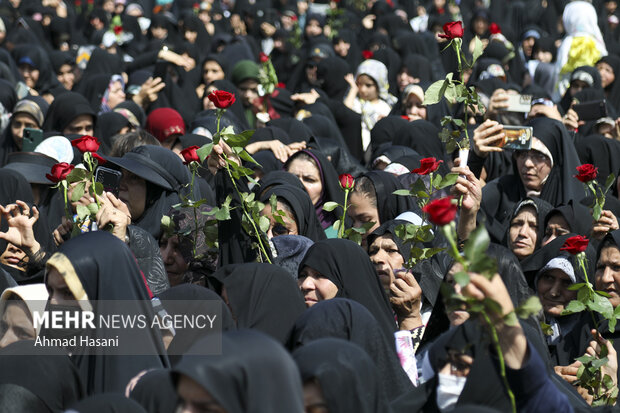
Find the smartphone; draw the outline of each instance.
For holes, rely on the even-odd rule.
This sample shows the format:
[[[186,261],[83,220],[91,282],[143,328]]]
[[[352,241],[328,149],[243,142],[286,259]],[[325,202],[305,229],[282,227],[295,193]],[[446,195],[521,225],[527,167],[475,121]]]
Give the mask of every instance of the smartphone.
[[[158,77],[162,79],[165,82],[168,69],[168,62],[164,60],[160,59],[156,61],[155,67],[153,73],[153,79],[157,78]]]
[[[527,150],[531,149],[533,133],[533,127],[527,126],[519,126],[503,125],[503,131],[505,136],[501,143],[498,146],[505,149],[516,150]]]
[[[508,107],[504,110],[510,112],[514,112],[529,113],[531,108],[532,95],[512,94],[514,95],[508,95]]]
[[[24,128],[23,133],[22,148],[22,152],[34,152],[35,148],[43,141],[43,132],[41,129],[31,128]]]
[[[114,196],[118,197],[120,184],[122,173],[116,170],[101,166],[97,166],[95,173],[95,181],[103,184],[104,191],[112,193]]]
[[[606,102],[603,98],[603,100],[593,101],[576,104],[571,107],[576,112],[579,117],[579,120],[588,121],[597,120],[608,116],[606,108]]]

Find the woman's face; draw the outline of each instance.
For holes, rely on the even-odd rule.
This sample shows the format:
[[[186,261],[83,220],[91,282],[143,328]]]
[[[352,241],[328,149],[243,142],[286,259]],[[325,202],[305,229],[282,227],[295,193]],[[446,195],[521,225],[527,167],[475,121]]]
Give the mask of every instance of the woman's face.
[[[29,260],[26,255],[21,249],[10,243],[8,243],[6,248],[4,252],[0,256],[0,263],[17,269],[24,270],[22,267],[19,267],[19,264],[22,260],[26,262]]]
[[[317,20],[313,19],[306,23],[305,32],[308,37],[315,37],[320,35],[324,32],[322,28]]]
[[[140,218],[146,209],[146,201],[147,189],[145,180],[125,169],[122,169],[122,175],[119,186],[119,199],[126,204],[134,222]]]
[[[311,268],[306,266],[301,271],[298,278],[298,285],[304,297],[305,303],[308,308],[320,301],[331,299],[336,297],[338,290],[337,286],[331,281],[317,271]]]
[[[516,163],[521,180],[527,190],[536,191],[541,191],[547,178],[552,170],[551,160],[541,152],[533,149],[526,151],[519,151],[515,152]]]
[[[282,235],[298,235],[298,226],[294,214],[290,212],[286,206],[281,201],[276,203],[277,212],[282,212],[284,215],[277,215],[282,219],[283,223],[278,222],[275,217],[270,204],[267,204],[261,212],[261,216],[266,216],[270,221],[270,226],[267,234],[269,238]]]
[[[222,80],[225,78],[225,74],[221,66],[217,62],[212,60],[205,61],[203,68],[203,80],[205,85],[208,85],[212,82],[216,80]]]
[[[347,57],[351,44],[346,42],[345,41],[341,39],[338,43],[334,44],[334,50],[336,54],[343,58]]]
[[[405,107],[406,111],[406,116],[407,114],[410,120],[417,120],[422,119],[426,120],[427,116],[427,111],[419,97],[412,93],[408,96]]]
[[[67,90],[71,90],[74,84],[75,80],[75,73],[72,66],[68,64],[62,64],[57,73],[57,79]]]
[[[6,305],[5,310],[0,321],[0,348],[3,348],[15,342],[23,340],[31,340],[36,338],[36,334],[30,314],[25,303],[21,299],[8,301]]]
[[[176,234],[169,237],[165,234],[162,234],[159,243],[159,248],[171,286],[174,286],[182,283],[183,277],[188,268],[188,266],[179,248],[179,238]]]
[[[167,29],[163,27],[152,27],[151,30],[152,37],[156,39],[162,40],[166,38],[168,33]]]
[[[349,197],[349,205],[346,212],[353,221],[353,227],[360,227],[364,224],[371,222],[375,223],[366,233],[367,235],[380,226],[379,212],[376,205],[374,205],[371,199],[364,194],[357,192],[352,192]]]
[[[568,223],[564,217],[561,214],[557,213],[548,219],[547,225],[545,229],[545,234],[542,243],[543,246],[546,245],[558,237],[568,234],[570,231],[570,227]]]
[[[92,115],[87,114],[83,114],[76,117],[67,125],[63,131],[64,135],[70,134],[83,135],[92,135],[94,128],[94,119]]]
[[[119,81],[115,81],[109,86],[108,106],[112,109],[125,100],[126,96],[123,87],[122,83]]]
[[[560,316],[569,302],[577,298],[577,292],[567,289],[572,283],[571,279],[561,269],[553,269],[546,272],[540,276],[537,285],[538,296],[543,307],[545,314],[556,317]]]
[[[290,162],[287,168],[288,172],[298,177],[304,186],[312,202],[315,206],[319,203],[323,191],[323,187],[319,170],[314,161],[301,158],[297,158]]]
[[[535,59],[543,63],[551,63],[553,59],[553,55],[551,52],[542,50],[537,50],[533,57]]]
[[[177,410],[178,413],[199,413],[203,412],[218,413],[226,413],[226,410],[200,385],[192,379],[184,375],[181,375],[177,387],[177,391],[178,395],[181,400],[179,408]]]
[[[397,74],[397,80],[400,93],[401,92],[410,84],[419,83],[420,79],[413,76],[409,74],[406,68],[404,68]]]
[[[485,34],[488,29],[489,24],[487,20],[484,18],[478,17],[480,18],[476,18],[473,22],[473,30],[477,35],[481,36]]]
[[[614,82],[615,76],[613,69],[610,65],[604,62],[599,62],[596,66],[600,74],[602,83],[602,87],[605,88]]]
[[[21,150],[23,143],[23,132],[24,128],[39,128],[35,120],[31,115],[23,113],[16,113],[11,119],[10,128],[11,126],[11,131],[15,145]]]
[[[526,206],[520,210],[518,214],[511,220],[509,231],[509,244],[510,248],[520,261],[533,253],[536,245],[538,228],[537,217],[534,207]]]
[[[75,298],[75,297],[66,283],[62,275],[54,268],[47,271],[45,283],[49,296],[48,303],[55,305],[70,305],[79,307],[79,304]]]
[[[24,80],[24,81],[29,88],[34,88],[38,81],[40,75],[40,71],[32,66],[25,63],[18,66],[18,69]]]
[[[398,248],[391,235],[387,234],[376,238],[372,244],[368,248],[368,253],[371,260],[374,265],[383,287],[389,296],[391,284],[394,282],[395,276],[394,271],[403,268],[404,260]]]
[[[366,75],[362,74],[357,77],[356,82],[358,89],[358,95],[359,99],[369,101],[373,101],[378,99],[378,90],[376,82],[371,78]]]
[[[323,395],[321,388],[319,384],[316,380],[308,380],[303,384],[304,404],[305,412],[320,413],[328,413],[327,403]]]

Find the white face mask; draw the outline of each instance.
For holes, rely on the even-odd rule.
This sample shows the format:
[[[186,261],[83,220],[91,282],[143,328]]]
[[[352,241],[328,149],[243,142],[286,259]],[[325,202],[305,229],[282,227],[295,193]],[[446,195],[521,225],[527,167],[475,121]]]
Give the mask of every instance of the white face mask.
[[[448,374],[444,374],[438,373],[438,384],[436,392],[436,402],[439,409],[442,412],[452,409],[457,402],[460,395],[466,383],[467,377],[460,377]]]

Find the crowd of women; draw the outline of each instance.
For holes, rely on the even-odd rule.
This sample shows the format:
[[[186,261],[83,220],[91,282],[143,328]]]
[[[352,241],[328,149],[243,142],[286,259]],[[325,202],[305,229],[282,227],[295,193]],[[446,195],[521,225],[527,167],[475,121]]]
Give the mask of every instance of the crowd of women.
[[[620,305],[620,85],[620,11],[617,0],[523,0],[518,2],[481,0],[88,0],[11,0],[0,3],[0,412],[481,412],[614,411],[618,388],[617,333],[599,313],[565,311],[571,301],[584,298],[576,291],[588,281],[614,309]],[[142,344],[140,355],[114,354],[70,346],[36,348],[37,339],[54,334],[34,321],[42,310],[81,311],[108,300],[124,300],[149,317],[207,312],[214,303],[219,310],[216,330],[153,328],[133,334]],[[434,176],[454,173],[455,183],[431,195],[458,199],[457,236],[461,248],[477,227],[485,226],[491,241],[487,255],[497,263],[497,275],[489,278],[471,272],[465,288],[454,281],[462,268],[447,252],[447,241],[437,227],[417,245],[404,238],[405,229],[428,223],[419,188],[430,184],[424,165],[434,164]],[[450,74],[474,89],[482,102],[475,111],[458,101],[425,105],[427,87]],[[489,320],[497,340],[484,322],[461,307],[447,306],[443,292],[453,291],[475,301],[496,301],[497,313]],[[89,169],[96,157],[105,189],[97,195],[95,181],[64,180],[59,168]],[[589,185],[611,186],[602,204],[575,176],[581,163],[599,168]],[[503,150],[507,126],[532,127],[531,146]],[[582,378],[584,355],[600,357],[598,387],[605,386],[604,395]],[[541,312],[515,323],[504,318],[532,296],[541,300]],[[583,265],[563,247],[574,235],[590,238]],[[225,127],[229,136],[253,129],[245,149],[256,162],[217,134]],[[439,137],[449,135],[470,138],[468,160]],[[203,163],[189,165],[186,149],[216,143]],[[445,37],[462,37],[462,55],[475,65],[467,69]],[[265,221],[243,212],[242,203],[258,201]],[[219,90],[235,95],[223,108],[211,95]],[[444,35],[445,26],[452,21],[462,21],[463,33]],[[84,135],[98,138],[86,151],[79,143]],[[216,342],[222,347],[216,354],[202,354]],[[439,252],[421,260],[420,248]],[[361,242],[338,238],[345,232]],[[412,186],[417,196],[401,195]]]

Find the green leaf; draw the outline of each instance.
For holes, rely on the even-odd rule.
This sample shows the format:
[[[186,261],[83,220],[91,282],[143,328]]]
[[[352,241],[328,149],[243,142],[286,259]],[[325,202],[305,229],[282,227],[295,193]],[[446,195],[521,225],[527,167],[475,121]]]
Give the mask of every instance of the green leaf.
[[[465,271],[461,271],[455,274],[454,275],[454,279],[456,283],[463,287],[467,286],[469,284],[470,280],[468,273],[464,272]]]
[[[612,305],[610,301],[606,298],[598,294],[594,294],[592,301],[588,302],[588,308],[599,313],[605,317],[606,319],[610,319],[614,317],[614,310]]]
[[[90,215],[90,212],[87,207],[84,206],[80,204],[78,204],[76,208],[77,214],[79,219],[82,220],[83,220]]]
[[[340,220],[336,220],[333,225],[334,230],[337,231],[339,230],[341,222]]]
[[[604,193],[606,194],[614,183],[615,181],[615,176],[612,172],[607,178],[604,187]]]
[[[329,201],[329,202],[324,203],[323,208],[324,211],[328,211],[328,212],[332,211],[338,207],[339,207],[339,205],[338,203]]]
[[[440,175],[435,175],[437,176],[433,176],[432,184],[435,189],[438,189],[440,184],[441,184],[442,180],[442,176]]]
[[[90,203],[87,207],[90,213],[90,215],[95,216],[97,213],[99,209],[98,205],[95,203]]]
[[[400,189],[393,192],[394,195],[403,196],[410,196],[411,194],[409,190],[404,189]],[[323,209],[325,209],[324,207]]]
[[[424,100],[423,104],[426,106],[431,105],[438,103],[443,95],[448,84],[448,80],[438,80],[430,85],[425,92],[424,96]]]
[[[585,304],[580,301],[574,300],[572,300],[565,308],[562,314],[569,314],[578,313],[584,311],[586,308]]]
[[[575,283],[577,284],[573,284],[567,287],[567,289],[572,291],[576,291],[578,290],[586,285],[585,283]]]
[[[474,49],[472,53],[472,67],[477,60],[483,53],[484,48],[482,43],[478,36],[475,37]]]
[[[228,205],[222,205],[222,207],[218,208],[216,213],[214,215],[217,220],[222,221],[231,219],[230,213],[230,209]]]
[[[471,261],[478,261],[480,256],[486,252],[488,248],[490,243],[490,239],[486,229],[484,225],[479,225],[471,234],[468,240],[465,245],[464,251],[467,258]]]
[[[96,195],[100,196],[103,194],[104,188],[102,183],[100,182],[95,182],[94,187],[94,191]]]
[[[454,173],[450,173],[446,175],[442,178],[441,185],[440,185],[435,188],[439,189],[442,189],[455,184],[457,179],[458,179],[458,174]]]
[[[234,146],[245,147],[248,143],[254,134],[254,130],[247,130],[237,134],[233,134],[223,133],[226,143],[230,146]],[[232,127],[231,130],[232,132]]]
[[[213,143],[209,143],[204,145],[196,151],[201,161],[201,164],[211,153],[214,145]]]
[[[80,181],[85,179],[87,171],[85,169],[79,168],[74,168],[71,173],[67,176],[67,179],[66,179],[68,183],[72,183]]]
[[[536,296],[532,296],[523,303],[516,308],[515,311],[519,318],[525,319],[530,317],[530,316],[538,314],[542,310],[542,306],[538,297]]]
[[[73,188],[71,196],[71,202],[77,202],[84,195],[86,182],[82,181],[83,182],[80,182]]]
[[[240,152],[239,153],[240,158],[246,161],[254,164],[260,166],[260,165],[245,149]]]
[[[598,221],[602,213],[602,209],[601,205],[597,202],[596,202],[593,207],[592,211],[592,215],[595,221]]]
[[[259,219],[259,227],[261,231],[267,233],[269,229],[271,224],[269,219],[265,216],[261,216]]]

